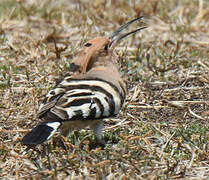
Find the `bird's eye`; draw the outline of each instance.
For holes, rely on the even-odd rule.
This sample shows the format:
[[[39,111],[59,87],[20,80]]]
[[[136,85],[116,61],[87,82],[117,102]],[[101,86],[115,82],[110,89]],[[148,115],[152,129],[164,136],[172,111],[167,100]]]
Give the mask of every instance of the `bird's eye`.
[[[93,44],[90,43],[87,43],[83,46],[88,47],[89,47]]]
[[[108,49],[108,45],[105,45],[104,49],[107,53]]]

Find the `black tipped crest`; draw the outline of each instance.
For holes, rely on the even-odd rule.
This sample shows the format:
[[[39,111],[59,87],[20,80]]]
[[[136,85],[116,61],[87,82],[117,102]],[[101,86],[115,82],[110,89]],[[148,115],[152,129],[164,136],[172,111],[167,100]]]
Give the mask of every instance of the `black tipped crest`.
[[[80,66],[75,64],[76,63],[71,63],[69,69],[71,72],[77,72],[75,71],[79,70]]]

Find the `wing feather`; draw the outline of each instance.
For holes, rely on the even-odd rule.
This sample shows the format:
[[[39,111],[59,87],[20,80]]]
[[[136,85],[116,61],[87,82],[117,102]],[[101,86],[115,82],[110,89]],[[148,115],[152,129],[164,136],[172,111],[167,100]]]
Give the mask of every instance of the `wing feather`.
[[[46,121],[60,121],[76,120],[95,119],[112,116],[116,115],[118,113],[121,106],[122,105],[121,96],[115,87],[101,80],[74,80],[76,79],[71,80],[67,77],[67,78],[63,79],[59,84],[47,94],[45,99],[39,108],[38,117],[42,118]]]

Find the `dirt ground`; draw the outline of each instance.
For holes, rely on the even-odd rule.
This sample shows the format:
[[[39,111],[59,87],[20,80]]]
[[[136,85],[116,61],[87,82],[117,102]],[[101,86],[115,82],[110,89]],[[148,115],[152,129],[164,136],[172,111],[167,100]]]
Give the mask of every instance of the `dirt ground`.
[[[93,1],[81,0],[61,0],[57,1],[49,0],[0,0],[0,7],[0,144],[0,179],[122,179],[205,179],[209,177],[209,128],[208,124],[209,116],[209,0],[129,0],[97,0]],[[57,143],[58,134],[51,140],[24,154],[26,147],[21,144],[21,139],[38,121],[36,115],[38,107],[44,96],[55,84],[56,80],[67,72],[71,62],[86,41],[99,36],[108,36],[119,26],[140,15],[144,15],[143,20],[132,25],[125,31],[127,32],[142,26],[147,26],[148,28],[121,41],[115,49],[121,74],[128,87],[128,95],[123,108],[117,118],[105,118],[104,138],[108,144],[103,148],[95,145],[93,133],[88,128],[80,131],[76,131],[67,138],[62,137],[63,146]]]

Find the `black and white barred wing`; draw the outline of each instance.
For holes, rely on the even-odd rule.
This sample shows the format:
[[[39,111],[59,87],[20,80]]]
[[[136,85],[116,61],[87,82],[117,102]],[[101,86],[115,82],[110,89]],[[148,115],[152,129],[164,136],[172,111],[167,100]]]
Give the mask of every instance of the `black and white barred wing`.
[[[52,90],[46,95],[46,96],[39,108],[39,113],[38,111],[37,117],[43,119],[43,122],[38,123],[30,132],[23,137],[22,142],[23,144],[28,145],[35,145],[40,144],[49,139],[56,131],[61,125],[59,114],[58,112],[56,115],[50,111],[55,107],[55,106],[59,99],[65,94],[65,90],[61,88],[56,88]],[[68,117],[62,117],[62,120]]]
[[[46,116],[47,112],[48,114],[52,108],[56,105],[59,100],[65,93],[65,89],[61,88],[56,88],[51,90],[50,90],[41,104],[40,103],[38,114],[37,113],[38,118],[42,118]],[[64,116],[63,119],[65,119]],[[56,122],[56,119],[55,120]]]
[[[124,98],[117,88],[113,85],[109,83],[102,80],[96,80],[92,79],[84,80],[71,79],[65,78],[56,88],[52,90],[47,94],[45,99],[40,106],[38,116],[43,119],[43,122],[38,124],[34,129],[23,138],[23,144],[39,144],[49,139],[64,122],[68,121],[85,120],[89,119],[93,120],[116,115],[120,111]]]
[[[115,86],[110,84],[107,82],[100,80],[94,80],[90,79],[86,80],[64,79],[58,86],[54,91],[58,91],[59,88],[60,96],[55,92],[54,93],[50,92],[50,94],[56,94],[57,101],[55,105],[51,108],[49,112],[47,112],[49,118],[55,116],[61,121],[79,120],[91,119],[95,119],[117,115],[122,105],[124,99]],[[40,114],[42,114],[41,112],[45,112],[45,105],[42,105],[41,109],[40,107]],[[50,99],[55,99],[52,97],[48,100],[50,104]]]

